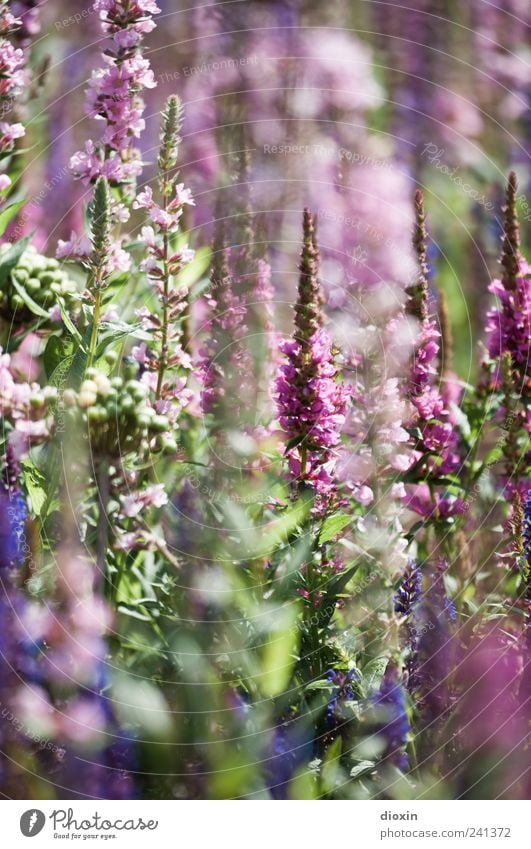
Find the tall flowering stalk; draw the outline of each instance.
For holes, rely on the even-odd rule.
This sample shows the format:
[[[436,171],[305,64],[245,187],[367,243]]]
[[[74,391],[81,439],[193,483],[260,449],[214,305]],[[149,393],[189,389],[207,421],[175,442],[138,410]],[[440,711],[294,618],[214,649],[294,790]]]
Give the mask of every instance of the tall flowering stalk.
[[[428,314],[427,251],[427,239],[423,195],[418,189],[415,195],[415,222],[414,245],[418,260],[418,280],[406,290],[407,295],[406,312],[420,324],[407,386],[407,394],[411,407],[410,430],[412,434],[413,464],[414,471],[409,472],[409,479],[412,475],[419,481],[408,488],[408,507],[426,518],[446,519],[463,511],[463,503],[460,499],[437,492],[434,488],[444,476],[459,467],[460,459],[457,450],[458,439],[452,414],[449,407],[450,398],[434,384],[439,372],[436,366],[439,353],[439,334],[435,320]]]
[[[24,126],[10,117],[14,112],[18,101],[28,83],[28,73],[25,67],[26,61],[23,48],[15,45],[23,23],[16,15],[9,2],[0,2],[0,160],[8,157],[14,150],[16,140],[24,136],[25,132]],[[11,184],[11,178],[3,172],[0,176],[0,191],[7,189]]]
[[[209,335],[200,349],[202,386],[201,405],[203,413],[209,416],[209,429],[219,435],[227,423],[227,395],[238,386],[238,400],[231,399],[234,420],[240,419],[245,377],[248,373],[249,359],[243,342],[248,330],[246,322],[247,310],[244,299],[234,291],[234,282],[229,264],[230,253],[226,245],[225,223],[221,217],[217,221],[213,245],[213,259],[210,280],[210,289],[207,301],[208,317],[204,327]]]
[[[319,257],[316,240],[315,219],[307,208],[303,217],[303,242],[297,303],[295,307],[295,331],[292,339],[284,341],[279,347],[285,358],[276,382],[279,422],[287,440],[286,452],[290,477],[301,484],[308,483],[318,495],[328,499],[334,489],[333,469],[335,465],[334,450],[340,442],[341,428],[344,422],[348,391],[336,381],[338,371],[334,362],[331,340],[323,327],[324,319],[322,308],[323,300],[318,280]]]
[[[273,305],[274,289],[271,280],[271,267],[264,257],[257,255],[255,228],[256,222],[252,201],[251,160],[245,132],[242,127],[238,158],[236,194],[237,224],[235,236],[239,244],[230,251],[230,267],[237,292],[245,306],[245,326],[249,351],[252,356],[253,385],[249,394],[249,402],[255,410],[254,423],[271,422],[271,401],[274,405],[274,379],[278,365],[277,338],[273,321],[274,311]],[[259,436],[260,426],[254,435]],[[245,366],[247,358],[243,358]]]
[[[113,185],[125,185],[133,183],[142,171],[141,154],[135,143],[146,126],[143,116],[145,105],[141,95],[144,90],[154,88],[156,84],[149,62],[142,54],[142,37],[156,27],[152,16],[160,11],[154,0],[96,0],[92,8],[100,17],[103,31],[111,40],[103,56],[104,66],[93,72],[87,91],[86,110],[89,116],[104,122],[105,127],[99,141],[87,140],[85,149],[74,154],[70,162],[71,171],[86,183],[94,183],[99,177],[104,177]]]
[[[91,367],[95,356],[99,325],[101,316],[102,294],[108,282],[109,271],[108,262],[111,251],[111,224],[110,213],[111,201],[107,179],[100,178],[96,184],[94,196],[92,224],[92,241],[93,251],[90,262],[91,277],[88,288],[93,300],[94,306],[88,360],[87,366]]]
[[[254,347],[254,373],[256,385],[256,421],[264,420],[270,423],[274,401],[275,387],[274,380],[278,367],[278,336],[275,329],[274,318],[274,289],[271,278],[271,266],[263,257],[255,261],[254,282],[250,297],[251,302],[247,311],[249,330],[258,340]]]
[[[119,225],[126,222],[130,215],[128,203],[134,195],[136,180],[142,170],[141,154],[135,143],[146,126],[143,116],[145,105],[141,95],[143,90],[155,87],[156,83],[149,62],[142,54],[142,37],[156,26],[152,17],[160,10],[153,0],[96,0],[92,8],[99,15],[104,33],[110,37],[111,43],[103,55],[104,67],[94,71],[88,84],[86,106],[88,115],[106,123],[100,141],[87,140],[84,151],[75,152],[70,161],[70,168],[74,175],[88,184],[95,184],[92,220],[92,246],[87,238],[72,233],[70,239],[58,241],[57,257],[80,261],[90,271],[89,294],[93,301],[92,332],[87,366],[92,366],[96,349],[98,326],[101,318],[102,292],[114,272],[128,272],[131,266],[130,256],[122,248],[122,240],[118,235]],[[113,196],[111,187],[118,188],[119,199]]]
[[[122,248],[120,239],[116,239],[113,232],[116,216],[124,212],[126,221],[129,213],[122,204],[116,205],[113,200],[107,179],[101,176],[96,182],[93,199],[89,207],[91,230],[91,239],[85,236],[77,237],[73,232],[69,241],[59,240],[56,253],[57,257],[79,262],[89,274],[85,296],[92,305],[91,330],[87,363],[87,369],[92,366],[96,352],[99,326],[102,316],[104,292],[108,288],[111,276],[116,273],[129,271],[131,264],[129,254]]]
[[[528,712],[531,695],[531,490],[527,493],[523,506],[523,518],[521,531],[522,549],[524,561],[523,577],[524,615],[524,635],[522,651],[524,664],[520,689],[520,696]]]
[[[177,162],[180,139],[181,115],[181,105],[177,97],[173,96],[168,99],[163,119],[158,160],[158,178],[161,203],[154,201],[152,188],[148,187],[138,194],[133,204],[133,208],[146,210],[151,224],[142,228],[142,239],[148,250],[148,258],[141,265],[141,270],[145,272],[152,282],[160,304],[160,315],[151,315],[147,309],[143,309],[140,314],[145,325],[153,334],[158,344],[158,350],[146,352],[145,346],[136,349],[136,356],[146,369],[146,377],[154,394],[155,408],[168,414],[173,410],[173,420],[181,408],[180,404],[183,400],[184,383],[182,377],[175,373],[177,368],[191,364],[189,358],[182,349],[183,325],[183,315],[188,307],[187,290],[176,288],[175,279],[184,266],[194,258],[194,251],[183,244],[176,246],[180,222],[185,206],[194,204],[191,192],[178,182],[178,173],[173,173]]]
[[[521,486],[523,492],[527,488],[529,473],[529,434],[531,430],[531,370],[529,365],[531,353],[531,269],[521,255],[519,229],[516,205],[517,183],[515,174],[511,172],[507,185],[501,260],[502,272],[501,279],[493,281],[488,289],[497,297],[499,305],[488,312],[486,325],[488,360],[485,365],[492,375],[490,389],[501,391],[503,397],[499,412],[507,432],[503,447],[506,480],[510,489]]]

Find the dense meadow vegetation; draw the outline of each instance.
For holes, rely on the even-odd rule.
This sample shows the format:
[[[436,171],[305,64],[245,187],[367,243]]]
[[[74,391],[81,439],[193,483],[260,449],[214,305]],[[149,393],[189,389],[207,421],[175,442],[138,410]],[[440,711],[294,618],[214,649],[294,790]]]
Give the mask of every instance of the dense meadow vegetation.
[[[0,4],[0,794],[18,799],[530,799],[531,599],[531,269],[524,258],[529,229],[529,66],[526,60],[526,4],[423,0],[406,9],[382,2],[238,2],[182,5],[152,0],[96,0],[91,5],[16,0]]]

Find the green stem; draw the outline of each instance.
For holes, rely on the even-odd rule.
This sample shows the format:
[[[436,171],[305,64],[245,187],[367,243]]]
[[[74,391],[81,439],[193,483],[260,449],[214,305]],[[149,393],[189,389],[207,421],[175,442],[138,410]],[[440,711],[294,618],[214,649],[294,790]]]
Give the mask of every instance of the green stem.
[[[303,479],[306,472],[307,458],[307,447],[303,442],[300,447],[300,475],[301,483]]]
[[[101,307],[101,289],[97,288],[95,292],[93,319],[87,364],[87,368],[91,367],[93,363],[96,351],[98,335],[98,326],[100,321]]]
[[[318,615],[319,608],[315,605],[316,596],[315,575],[313,561],[312,562],[313,551],[306,569],[306,580],[308,591],[308,601],[309,607],[306,608],[309,614],[309,621],[307,625],[309,641],[309,665],[310,675],[312,679],[319,677],[321,670],[321,643],[319,634]]]
[[[109,524],[107,512],[110,496],[110,488],[109,467],[107,461],[102,461],[99,466],[96,478],[98,505],[98,514],[96,540],[96,560],[99,573],[99,579],[106,588],[108,598],[112,599],[114,594],[114,587],[107,571],[107,552],[108,542]]]
[[[169,238],[166,230],[163,236],[163,286],[162,309],[162,325],[161,354],[159,362],[156,392],[156,399],[159,400],[161,396],[163,385],[164,375],[167,363],[168,353],[168,309],[169,287],[170,278],[168,265],[169,253]],[[166,212],[168,203],[168,175],[166,171],[163,176],[163,208]]]

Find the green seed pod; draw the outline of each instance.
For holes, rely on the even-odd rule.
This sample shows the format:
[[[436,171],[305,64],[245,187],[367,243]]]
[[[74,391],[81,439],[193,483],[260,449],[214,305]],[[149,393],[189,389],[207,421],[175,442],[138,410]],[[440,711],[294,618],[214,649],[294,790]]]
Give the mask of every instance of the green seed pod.
[[[17,267],[12,272],[12,276],[18,283],[23,284],[29,279],[29,273],[27,270]]]
[[[123,367],[123,371],[125,379],[131,380],[135,378],[138,372],[138,364],[134,361],[125,361]]]
[[[177,452],[178,448],[176,441],[168,437],[165,437],[159,440],[160,449],[164,455],[171,455]]]
[[[131,396],[127,395],[121,398],[120,405],[121,411],[127,413],[132,412],[135,408],[135,401]]]
[[[107,410],[103,407],[99,406],[93,406],[88,409],[87,413],[87,417],[90,422],[99,423],[103,423],[108,421],[108,414]]]
[[[118,360],[118,356],[119,356],[117,352],[113,350],[110,350],[105,353],[104,357],[105,361],[111,365],[115,365]]]
[[[160,433],[164,433],[168,428],[169,424],[167,418],[161,415],[155,415],[152,419],[150,426],[150,428],[156,432]]]
[[[37,292],[41,287],[41,283],[39,279],[35,277],[31,277],[26,281],[25,286],[26,290],[31,294]]]
[[[151,417],[144,412],[140,414],[137,414],[136,419],[136,423],[139,428],[145,430],[149,428],[151,421]]]

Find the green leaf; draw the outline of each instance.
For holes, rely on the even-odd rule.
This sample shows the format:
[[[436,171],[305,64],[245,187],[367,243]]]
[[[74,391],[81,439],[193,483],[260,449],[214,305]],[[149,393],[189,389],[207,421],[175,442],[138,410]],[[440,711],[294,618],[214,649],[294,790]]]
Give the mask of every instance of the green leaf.
[[[173,736],[173,721],[168,706],[160,689],[148,680],[130,677],[123,673],[118,674],[112,686],[113,703],[121,722],[127,725],[139,726],[142,732],[157,739],[166,740]]]
[[[13,277],[10,282],[24,302],[26,306],[33,314],[45,319],[49,318],[49,313],[33,300],[24,287],[19,284]]]
[[[502,458],[503,454],[503,444],[497,443],[489,452],[485,458],[484,462],[481,468],[488,468],[492,465],[497,462]]]
[[[31,238],[31,235],[22,239],[18,242],[12,245],[0,258],[0,290],[4,287],[12,271],[16,266],[27,247]]]
[[[188,289],[192,287],[195,283],[201,279],[209,267],[211,256],[211,249],[207,247],[201,247],[196,252],[194,258],[191,262],[184,266],[177,276],[176,281],[176,288],[178,289],[182,287]]]
[[[450,406],[452,414],[464,439],[468,441],[470,439],[472,432],[469,420],[467,416],[460,406],[451,402]]]
[[[318,787],[315,772],[310,770],[306,767],[302,767],[294,776],[289,785],[289,798],[295,800],[317,800],[318,796]]]
[[[26,201],[19,201],[21,202],[14,203],[10,205],[0,213],[0,237],[4,234],[7,227],[11,221],[21,208],[25,205]]]
[[[311,534],[307,533],[294,543],[287,548],[287,554],[279,549],[278,550],[281,554],[280,565],[274,576],[274,597],[281,599],[286,599],[293,598],[300,581],[299,571],[302,565],[310,556],[313,542]]]
[[[324,793],[328,794],[333,792],[341,778],[340,760],[342,749],[342,738],[339,734],[326,751],[324,755],[321,773]]]
[[[73,352],[73,343],[71,338],[66,338],[53,335],[49,339],[43,355],[43,362],[46,375],[48,382],[55,386],[61,385],[63,379],[69,368]]]
[[[283,610],[277,628],[271,632],[262,653],[261,662],[261,669],[257,682],[263,695],[268,698],[274,698],[284,691],[290,680],[297,655],[299,639],[299,632],[296,626],[297,611],[296,606],[292,605]]]
[[[364,685],[367,693],[378,689],[388,663],[388,657],[379,657],[372,660],[364,667],[362,679]]]
[[[324,679],[312,681],[306,686],[306,691],[323,690],[327,690],[331,692],[334,688],[334,684],[328,680]]]
[[[142,329],[140,325],[130,325],[123,323],[101,323],[101,331],[98,335],[98,345],[96,351],[96,360],[111,346],[125,338],[132,338],[144,341],[152,341],[152,335]]]
[[[348,524],[352,521],[352,517],[350,515],[338,513],[329,517],[324,521],[319,534],[319,544],[321,545],[332,539]]]
[[[337,598],[340,593],[342,592],[358,570],[360,565],[356,563],[340,573],[329,581],[327,585],[327,589],[326,598],[327,602]]]
[[[294,506],[258,528],[254,527],[248,514],[239,504],[232,502],[223,505],[223,512],[228,525],[238,536],[238,556],[252,559],[259,556],[265,556],[276,550],[279,545],[288,539],[295,529],[303,525],[311,507],[312,499],[306,496],[298,499]]]
[[[82,337],[78,330],[73,323],[61,299],[57,299],[57,304],[59,308],[62,320],[69,332],[79,345],[82,345],[83,342]]]
[[[20,464],[22,469],[25,484],[33,511],[36,516],[40,518],[42,509],[47,500],[46,483],[46,479],[29,458],[21,460]]]

